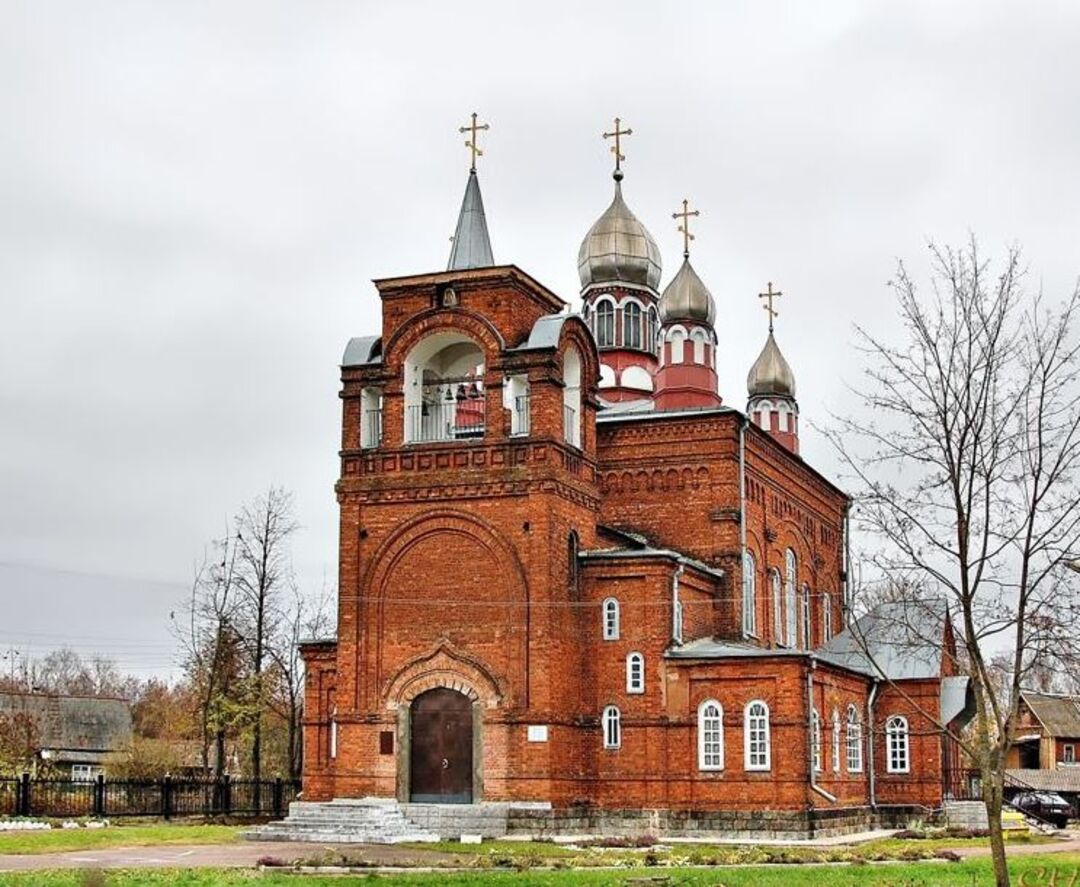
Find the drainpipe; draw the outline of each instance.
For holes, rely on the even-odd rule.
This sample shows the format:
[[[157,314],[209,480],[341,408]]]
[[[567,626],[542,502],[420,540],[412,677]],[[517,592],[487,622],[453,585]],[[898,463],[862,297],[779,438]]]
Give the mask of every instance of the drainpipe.
[[[844,626],[850,625],[851,602],[850,597],[851,571],[850,542],[850,501],[844,507],[843,526],[842,555],[844,568],[843,596]]]
[[[740,423],[739,430],[739,498],[740,520],[739,524],[740,536],[740,553],[741,557],[739,573],[745,586],[746,579],[743,573],[746,563],[746,528],[745,439],[748,418],[744,415]],[[743,590],[739,588],[739,599],[740,603],[739,614],[743,636],[747,637],[742,609],[745,605],[743,598]]]
[[[817,784],[814,755],[814,745],[815,735],[813,729],[813,713],[814,709],[813,690],[813,673],[816,668],[816,659],[811,655],[807,671],[807,695],[808,729],[809,741],[807,745],[808,753],[808,763],[809,783],[810,789],[825,798],[831,803],[837,803],[837,798]],[[819,715],[818,728],[819,735],[823,731]],[[819,753],[823,756],[824,752],[819,743]]]
[[[876,798],[875,773],[873,746],[873,731],[874,727],[873,708],[878,690],[879,684],[876,679],[868,697],[867,708],[867,756],[869,797],[871,808],[877,810]]]

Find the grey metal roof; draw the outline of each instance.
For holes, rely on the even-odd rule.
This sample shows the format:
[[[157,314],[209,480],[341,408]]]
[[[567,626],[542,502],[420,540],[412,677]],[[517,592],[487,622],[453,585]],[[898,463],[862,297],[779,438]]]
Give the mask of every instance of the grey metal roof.
[[[557,314],[543,316],[536,321],[530,331],[528,340],[513,350],[531,350],[557,347],[563,325],[572,317],[579,315]]]
[[[493,266],[494,261],[476,169],[470,171],[450,254],[447,270],[461,270]]]
[[[381,337],[377,335],[350,338],[343,354],[341,366],[345,367],[366,365],[381,362]]]
[[[773,333],[770,329],[766,343],[748,373],[747,382],[748,393],[751,397],[772,395],[795,398],[796,386],[794,373],[778,347]]]
[[[1006,769],[1006,785],[1029,787],[1036,790],[1072,793],[1080,793],[1080,767],[1059,767],[1053,770],[1029,769]]]
[[[659,312],[662,323],[675,323],[681,321],[694,321],[712,326],[716,315],[715,303],[711,294],[691,265],[688,255],[679,270],[664,290],[659,302]]]
[[[795,658],[806,657],[812,654],[804,650],[784,648],[769,648],[736,641],[719,640],[711,638],[700,638],[666,651],[665,656],[672,658],[705,659],[748,658]]]
[[[33,719],[36,725],[41,748],[62,751],[103,752],[122,749],[130,743],[132,732],[132,721],[128,702],[120,699],[31,694],[1,693],[0,698],[0,713],[24,713]]]
[[[677,418],[736,412],[732,408],[724,406],[714,407],[687,408],[672,410],[659,410],[653,400],[636,400],[627,402],[619,402],[606,405],[597,412],[597,421],[601,423]]]
[[[950,676],[942,679],[940,697],[940,717],[941,723],[947,725],[962,715],[967,714],[966,722],[974,712],[974,697],[970,687],[970,679],[966,676]]]
[[[1021,696],[1050,736],[1071,738],[1080,737],[1080,697],[1052,694],[1023,690]]]
[[[580,246],[578,260],[579,276],[583,289],[593,284],[624,282],[646,287],[655,292],[659,284],[661,275],[661,257],[657,244],[649,232],[629,208],[623,199],[620,180],[616,179],[613,201],[587,233]]]
[[[820,658],[868,674],[894,680],[936,678],[941,676],[945,622],[947,607],[944,599],[927,599],[920,601],[888,602],[880,604],[834,638],[817,652]]]

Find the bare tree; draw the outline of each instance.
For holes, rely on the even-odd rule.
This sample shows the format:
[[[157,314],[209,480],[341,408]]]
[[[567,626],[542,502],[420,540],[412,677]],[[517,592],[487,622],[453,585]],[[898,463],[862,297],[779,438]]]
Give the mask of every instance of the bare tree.
[[[861,328],[858,333],[867,362],[868,387],[859,392],[865,407],[857,418],[838,419],[828,433],[857,488],[857,525],[874,537],[869,567],[894,588],[940,588],[958,622],[960,650],[974,692],[975,716],[970,729],[955,737],[979,770],[988,815],[997,885],[1009,884],[1001,826],[1006,754],[1015,736],[1020,689],[1052,660],[1076,663],[1080,588],[1064,567],[1080,550],[1080,392],[1078,380],[1080,350],[1073,327],[1080,305],[1080,290],[1055,307],[1024,290],[1019,250],[1012,248],[996,277],[972,240],[962,251],[931,246],[933,284],[928,295],[919,291],[902,262],[893,283],[905,335],[903,343],[893,345]]]
[[[281,488],[273,487],[241,510],[235,521],[235,542],[237,558],[236,583],[239,591],[242,635],[250,661],[251,685],[250,697],[251,715],[251,765],[253,778],[258,782],[262,774],[263,721],[270,694],[265,672],[270,660],[271,640],[278,630],[283,596],[294,585],[288,544],[291,536],[299,527],[294,517],[292,494]]]
[[[306,639],[324,637],[332,629],[331,612],[333,591],[324,584],[320,592],[312,596],[305,596],[294,584],[287,607],[278,623],[278,630],[271,640],[270,651],[278,677],[278,690],[274,695],[272,705],[287,727],[287,755],[290,779],[296,780],[300,778],[302,767],[302,730],[304,671],[299,651],[300,642]]]
[[[189,599],[184,603],[180,616],[172,614],[172,630],[182,647],[187,680],[198,691],[202,765],[205,772],[210,769],[210,747],[214,746],[214,775],[219,781],[225,773],[227,737],[241,716],[242,708],[238,695],[243,676],[240,663],[241,641],[236,625],[238,610],[237,551],[228,531],[214,545],[213,558],[206,558],[196,570]]]

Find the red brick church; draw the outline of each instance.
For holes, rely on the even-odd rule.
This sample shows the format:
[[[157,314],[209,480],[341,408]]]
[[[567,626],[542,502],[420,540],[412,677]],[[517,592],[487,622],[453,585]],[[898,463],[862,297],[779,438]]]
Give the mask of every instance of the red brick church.
[[[561,821],[596,829],[613,818],[662,830],[755,828],[810,833],[941,808],[955,751],[924,712],[957,725],[970,714],[965,678],[957,676],[947,613],[930,601],[919,621],[940,627],[941,644],[912,642],[883,607],[848,627],[848,496],[800,457],[795,376],[773,333],[772,284],[765,294],[770,328],[742,392],[715,372],[715,353],[736,331],[718,324],[717,301],[691,265],[689,224],[696,213],[682,206],[683,260],[665,286],[659,247],[624,198],[618,147],[613,199],[580,243],[580,311],[515,265],[494,262],[474,158],[446,270],[375,281],[383,311],[379,334],[350,340],[341,363],[340,593],[337,637],[302,645],[307,668],[304,799],[383,798],[409,803],[533,802],[557,831]]]

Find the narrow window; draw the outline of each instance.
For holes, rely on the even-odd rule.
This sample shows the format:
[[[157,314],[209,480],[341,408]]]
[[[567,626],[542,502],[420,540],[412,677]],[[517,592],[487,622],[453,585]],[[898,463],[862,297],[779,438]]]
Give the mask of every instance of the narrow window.
[[[568,562],[568,580],[571,591],[576,595],[578,584],[578,561],[579,539],[576,531],[571,530],[568,536],[567,548]]]
[[[785,603],[786,611],[786,645],[794,648],[798,644],[797,631],[797,623],[799,611],[797,604],[797,561],[795,553],[791,549],[787,549],[785,557],[786,571]]]
[[[617,749],[621,747],[621,726],[620,713],[618,708],[614,706],[608,706],[603,710],[602,721],[605,749]]]
[[[910,768],[909,749],[908,722],[904,717],[895,715],[887,719],[886,726],[887,764],[887,773],[908,773]]]
[[[854,705],[849,705],[847,711],[846,753],[848,773],[861,773],[863,768],[862,759],[862,731],[858,711]]]
[[[669,337],[671,358],[669,362],[675,364],[684,362],[684,345],[686,336],[684,331],[680,329],[675,329],[670,332]]]
[[[743,606],[742,615],[744,636],[752,637],[757,635],[756,614],[756,563],[753,554],[748,550],[744,554],[743,573]]]
[[[698,746],[699,770],[710,771],[722,770],[724,766],[724,756],[722,707],[717,701],[709,699],[700,705],[698,711]]]
[[[595,332],[598,347],[610,347],[614,345],[614,305],[609,301],[602,301],[596,306],[595,327]]]
[[[749,771],[762,771],[769,770],[771,765],[769,712],[767,706],[763,701],[755,700],[746,705],[744,720],[744,768]]]
[[[655,353],[658,347],[658,316],[655,308],[650,307],[648,311],[647,340],[646,345],[648,350]]]
[[[811,593],[810,589],[808,585],[804,585],[802,589],[802,636],[804,649],[810,650],[813,646],[812,638]]]
[[[642,312],[640,306],[633,302],[627,302],[622,309],[623,317],[623,347],[638,349],[642,349]]]
[[[631,652],[626,659],[626,688],[628,693],[637,694],[643,694],[645,690],[644,683],[644,658],[642,654],[637,652]]]
[[[841,723],[838,711],[834,708],[832,715],[832,764],[834,773],[839,773],[841,769]]]
[[[822,734],[820,717],[817,710],[813,709],[811,715],[812,751],[813,767],[816,772],[821,772],[823,768]]]
[[[784,645],[784,622],[782,602],[782,585],[779,570],[773,569],[770,575],[771,579],[774,619],[774,642],[779,645]]]
[[[618,601],[614,598],[607,598],[603,604],[603,640],[617,640],[620,636],[620,611]]]
[[[1075,746],[1074,744],[1063,744],[1063,763],[1073,764],[1076,763]]]
[[[337,753],[338,727],[336,719],[336,707],[331,716],[329,743],[329,757],[335,760]]]
[[[822,641],[827,644],[833,638],[832,613],[832,599],[830,594],[826,592],[822,597]]]

